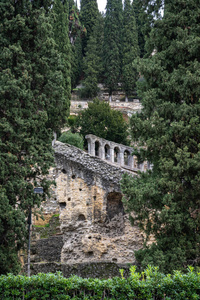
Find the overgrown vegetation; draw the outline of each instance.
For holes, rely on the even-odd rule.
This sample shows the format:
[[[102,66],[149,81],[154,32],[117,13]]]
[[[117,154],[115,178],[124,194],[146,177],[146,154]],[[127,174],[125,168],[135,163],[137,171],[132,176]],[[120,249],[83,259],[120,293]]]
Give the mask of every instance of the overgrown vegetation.
[[[82,136],[78,133],[73,133],[70,131],[66,131],[68,132],[63,132],[59,138],[58,140],[61,142],[70,144],[71,145],[75,146],[81,149],[85,148],[84,147],[84,140]]]
[[[128,138],[128,126],[123,117],[122,112],[111,109],[108,103],[100,101],[99,99],[94,99],[93,102],[88,103],[88,108],[84,110],[80,113],[78,122],[77,122],[80,127],[80,133],[84,138],[88,134],[93,134],[99,137],[112,141],[126,145],[129,143]]]
[[[124,300],[128,299],[141,300],[150,300],[154,299],[159,300],[173,300],[191,299],[195,300],[200,299],[200,274],[193,272],[191,267],[186,275],[176,270],[172,275],[165,275],[159,272],[157,268],[149,267],[142,273],[135,272],[136,267],[131,267],[130,271],[131,273],[129,278],[125,279],[123,276],[123,270],[121,270],[121,278],[117,277],[105,280],[95,279],[85,279],[75,276],[68,278],[64,278],[60,273],[54,274],[40,274],[30,277],[9,275],[0,277],[0,296],[2,300],[25,299],[29,300],[36,299],[50,299],[59,300],[63,299],[86,300],[93,299],[91,300],[109,299]]]

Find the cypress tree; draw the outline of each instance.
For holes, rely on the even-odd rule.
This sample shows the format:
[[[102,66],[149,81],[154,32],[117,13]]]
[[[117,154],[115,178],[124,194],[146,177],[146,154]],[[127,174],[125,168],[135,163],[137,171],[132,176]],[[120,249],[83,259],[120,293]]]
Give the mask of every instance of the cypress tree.
[[[72,6],[69,12],[69,33],[71,45],[71,56],[72,54],[71,61],[71,81],[72,87],[75,87],[82,75],[83,65],[82,44],[82,40],[85,36],[86,32],[86,28],[82,25],[79,16],[79,11],[76,5],[72,5]]]
[[[82,47],[82,38],[80,30],[77,34],[74,44],[73,46],[72,44],[72,57],[71,66],[72,64],[71,73],[71,79],[72,87],[74,88],[79,81],[82,75],[83,66]]]
[[[80,19],[82,24],[86,27],[87,33],[87,34],[82,40],[83,55],[85,56],[85,54],[87,43],[93,31],[94,26],[96,22],[96,19],[99,13],[97,2],[97,0],[81,0]]]
[[[128,101],[128,96],[130,93],[136,86],[136,82],[138,78],[138,73],[136,68],[133,63],[134,59],[138,57],[139,53],[138,40],[138,34],[136,29],[136,25],[134,11],[133,7],[131,4],[130,0],[125,0],[124,2],[123,25],[123,48],[122,71],[122,82],[123,88],[126,94],[126,100],[124,101]]]
[[[145,3],[139,0],[133,0],[133,4],[135,15],[137,29],[138,35],[138,41],[140,53],[140,57],[144,57],[144,56],[146,53],[145,47],[145,43],[147,36],[148,36],[151,29],[150,23],[151,25],[150,16],[152,15],[148,14],[148,13],[144,4]]]
[[[61,59],[62,70],[63,76],[63,84],[65,92],[66,106],[66,117],[69,112],[69,104],[70,104],[69,100],[71,96],[71,47],[69,39],[69,20],[68,22],[69,11],[67,2],[63,3],[59,0],[55,0],[53,7],[54,18],[54,22],[53,26],[54,30],[54,39],[57,45],[57,50],[59,51]]]
[[[107,2],[106,11],[104,31],[104,57],[105,83],[109,91],[110,99],[111,100],[113,90],[116,90],[121,79],[121,65],[122,53],[121,55],[122,50],[121,46],[122,42],[122,18],[123,20],[122,13],[122,0],[108,0]]]
[[[62,126],[65,119],[66,102],[63,84],[62,61],[56,48],[50,19],[47,12],[43,9],[33,8],[31,1],[9,1],[0,1],[0,21],[1,25],[0,42],[0,146],[0,264],[0,273],[12,272],[17,273],[19,269],[18,252],[24,246],[27,236],[27,219],[30,209],[34,205],[40,205],[41,200],[45,200],[50,182],[44,178],[53,162],[53,156],[51,144],[53,130],[57,130]],[[44,192],[43,196],[35,195],[33,191],[33,186],[43,186]]]
[[[135,141],[139,141],[140,149],[137,154],[139,160],[147,160],[153,164],[152,170],[142,174],[133,180],[125,176],[122,182],[122,189],[126,199],[125,204],[128,211],[135,211],[135,218],[148,235],[153,234],[156,242],[150,245],[145,244],[143,249],[137,252],[136,256],[142,267],[148,264],[158,265],[162,271],[168,272],[177,269],[185,268],[187,264],[199,265],[200,223],[200,212],[199,208],[200,198],[200,187],[199,183],[200,177],[200,102],[200,78],[199,74],[200,66],[200,0],[181,1],[177,0],[171,1],[166,0],[164,16],[156,19],[147,45],[149,52],[155,50],[155,54],[139,62],[139,70],[144,76],[144,80],[139,89],[144,109],[141,114],[131,117],[132,134]]]
[[[69,13],[72,9],[74,5],[75,7],[75,3],[74,0],[67,0],[69,1],[66,0],[67,3],[68,1],[69,9]]]
[[[103,17],[100,13],[96,19],[96,23],[95,25],[92,33],[90,36],[86,49],[86,55],[84,58],[83,63],[84,67],[83,69],[85,78],[84,81],[84,96],[87,97],[93,97],[97,96],[98,88],[98,82],[99,82],[103,67],[102,62],[103,40],[103,26],[104,22]]]

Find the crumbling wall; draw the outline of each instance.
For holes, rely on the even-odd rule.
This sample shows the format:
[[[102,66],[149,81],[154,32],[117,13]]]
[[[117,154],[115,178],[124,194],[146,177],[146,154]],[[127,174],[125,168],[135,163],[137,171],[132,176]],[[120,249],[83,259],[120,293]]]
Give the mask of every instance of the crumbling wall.
[[[135,263],[134,251],[142,247],[143,241],[143,235],[137,226],[131,226],[127,216],[124,212],[123,205],[121,200],[122,196],[120,189],[120,182],[122,175],[125,171],[118,167],[108,164],[97,157],[93,157],[81,150],[75,147],[56,142],[55,147],[56,170],[57,196],[57,200],[60,205],[60,214],[61,230],[63,234],[64,245],[62,249],[61,258],[61,262],[66,264],[93,262],[100,262]],[[134,176],[136,174],[130,173]]]
[[[122,176],[125,172],[129,172],[133,176],[137,176],[137,173],[126,170],[102,160],[98,157],[92,156],[76,147],[58,142],[55,142],[54,148],[55,152],[55,168],[50,171],[50,177],[55,179],[56,183],[56,187],[52,187],[52,197],[43,205],[44,217],[47,219],[42,223],[36,220],[33,229],[31,252],[31,274],[35,274],[39,272],[50,272],[61,271],[66,277],[75,274],[84,277],[93,277],[106,278],[120,275],[119,269],[123,268],[128,272],[129,265],[135,263],[134,251],[139,249],[143,246],[144,235],[137,226],[131,226],[128,217],[125,213],[122,201],[122,194],[120,188],[120,181]]]

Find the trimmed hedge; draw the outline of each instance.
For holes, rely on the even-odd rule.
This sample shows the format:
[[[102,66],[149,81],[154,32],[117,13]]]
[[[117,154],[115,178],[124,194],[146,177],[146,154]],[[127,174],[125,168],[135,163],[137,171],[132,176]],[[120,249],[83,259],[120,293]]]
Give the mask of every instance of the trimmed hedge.
[[[77,300],[81,299],[85,300],[94,299],[115,299],[119,300],[132,299],[136,300],[140,299],[145,300],[167,300],[174,299],[178,300],[195,299],[200,299],[200,273],[195,273],[190,266],[186,275],[176,270],[173,275],[165,275],[159,272],[158,268],[149,266],[143,273],[136,273],[136,267],[134,266],[130,268],[130,277],[126,279],[123,276],[123,270],[120,270],[121,278],[117,277],[105,280],[95,279],[85,279],[75,276],[68,278],[64,278],[61,273],[53,274],[40,274],[30,277],[20,276],[22,275],[15,276],[11,274],[7,276],[4,275],[0,276],[0,300],[9,300],[28,299],[33,300],[54,299],[52,300],[70,299]]]

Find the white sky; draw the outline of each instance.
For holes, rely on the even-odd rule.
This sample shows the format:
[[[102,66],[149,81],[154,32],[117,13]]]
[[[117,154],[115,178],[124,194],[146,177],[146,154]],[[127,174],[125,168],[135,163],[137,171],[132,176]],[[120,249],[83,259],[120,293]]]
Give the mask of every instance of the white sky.
[[[107,0],[97,0],[98,6],[100,12],[104,11],[107,3]],[[77,0],[78,7],[80,7],[80,0]]]

